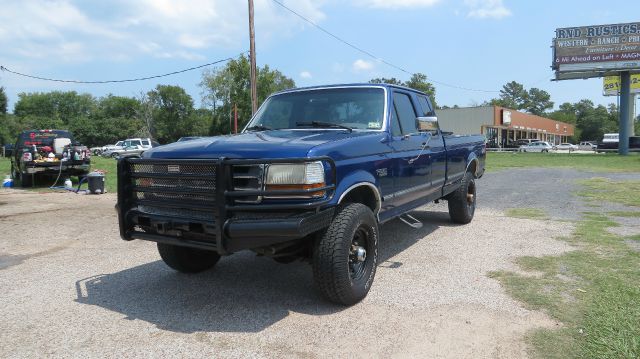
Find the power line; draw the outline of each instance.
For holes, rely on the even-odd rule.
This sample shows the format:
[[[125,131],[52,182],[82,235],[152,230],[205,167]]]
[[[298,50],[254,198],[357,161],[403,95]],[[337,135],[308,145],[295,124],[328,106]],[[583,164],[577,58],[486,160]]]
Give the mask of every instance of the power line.
[[[376,60],[400,71],[413,76],[414,73],[385,60],[358,46],[353,44],[334,34],[319,25],[313,21],[305,17],[277,0],[271,0],[275,3],[321,31],[338,41]],[[445,86],[462,90],[477,92],[496,93],[500,91],[492,90],[474,89],[447,83],[430,78],[431,82]]]
[[[116,80],[85,81],[79,80],[68,80],[48,78],[39,76],[26,74],[18,72],[11,70],[4,66],[0,66],[0,70],[21,76],[35,79],[47,81],[68,83],[91,84],[119,83],[128,82],[133,82],[140,81],[169,76],[194,70],[228,61],[229,61],[235,58],[235,57],[228,57],[230,58],[223,59],[205,64],[185,69],[164,74],[132,79]],[[244,54],[247,52],[240,53],[236,57]]]

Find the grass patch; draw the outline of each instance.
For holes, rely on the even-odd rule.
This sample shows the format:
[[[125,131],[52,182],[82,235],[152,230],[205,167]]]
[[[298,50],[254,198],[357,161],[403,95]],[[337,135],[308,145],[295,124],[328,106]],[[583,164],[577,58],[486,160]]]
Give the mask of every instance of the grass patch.
[[[535,208],[511,208],[506,210],[506,215],[510,217],[528,219],[546,219],[548,218],[546,214],[543,210]]]
[[[104,158],[97,156],[93,156],[91,160],[92,165],[91,170],[100,170],[105,172],[105,187],[108,192],[116,193],[117,189],[117,161],[111,158]],[[6,175],[10,175],[11,167],[9,158],[0,158],[0,175],[3,179]],[[37,180],[36,185],[33,189],[36,190],[40,190],[47,189],[56,178],[45,177]],[[75,186],[77,184],[77,179],[72,177]],[[15,188],[19,188],[19,183],[14,183]],[[86,189],[86,184],[82,186]],[[63,177],[61,181],[65,181]]]
[[[609,212],[607,213],[611,216],[618,217],[639,218],[640,218],[640,212],[626,211],[611,211],[613,212]]]
[[[582,186],[584,186],[584,190],[578,193],[580,196],[584,197],[593,202],[613,202],[623,204],[629,206],[633,206],[640,207],[640,181],[614,181],[604,178],[593,178],[591,179],[579,181]]]
[[[640,253],[627,244],[632,237],[623,237],[610,233],[607,228],[619,225],[604,214],[585,213],[583,221],[578,222],[572,237],[565,239],[579,249],[559,256],[535,257],[520,257],[516,263],[525,271],[535,272],[536,276],[527,276],[505,271],[491,273],[492,277],[501,281],[508,293],[531,309],[544,311],[564,324],[562,328],[536,330],[527,337],[534,357],[549,358],[640,358],[640,278]],[[640,186],[621,182],[610,182],[601,188],[603,199],[620,199],[616,193],[625,192],[627,197],[640,198]],[[610,215],[637,216],[639,212],[614,212]]]
[[[1,157],[3,158],[0,158],[0,176],[4,179],[6,175],[10,175],[11,171],[11,166],[10,159],[5,157]]]
[[[581,170],[599,172],[640,172],[640,155],[635,153],[627,156],[622,156],[613,153],[599,154],[579,154],[557,153],[523,153],[487,152],[486,169],[491,172],[512,168],[553,167],[562,168],[571,168]]]

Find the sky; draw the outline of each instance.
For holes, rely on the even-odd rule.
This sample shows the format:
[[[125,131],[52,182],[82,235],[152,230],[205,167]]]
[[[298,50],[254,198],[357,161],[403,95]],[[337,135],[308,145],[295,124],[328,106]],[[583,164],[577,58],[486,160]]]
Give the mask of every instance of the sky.
[[[640,1],[624,0],[562,0],[278,0],[283,4],[331,33],[374,56],[373,57],[346,45],[292,14],[272,0],[255,0],[256,59],[259,66],[267,65],[293,79],[298,87],[340,83],[368,82],[371,78],[384,77],[408,80],[408,73],[423,72],[436,87],[436,100],[439,105],[474,106],[498,96],[503,84],[515,80],[527,88],[536,87],[549,92],[556,105],[588,98],[598,105],[616,102],[616,98],[602,96],[602,79],[552,81],[551,44],[555,28],[640,21]],[[104,0],[100,1],[62,0],[0,0],[0,65],[17,72],[49,78],[90,81],[130,79],[168,73],[236,56],[249,50],[248,6],[245,0]],[[197,107],[201,104],[201,69],[159,79],[111,84],[67,84],[26,78],[0,71],[0,86],[5,87],[11,112],[20,92],[73,91],[101,97],[109,94],[136,97],[160,84],[182,86],[193,98]]]

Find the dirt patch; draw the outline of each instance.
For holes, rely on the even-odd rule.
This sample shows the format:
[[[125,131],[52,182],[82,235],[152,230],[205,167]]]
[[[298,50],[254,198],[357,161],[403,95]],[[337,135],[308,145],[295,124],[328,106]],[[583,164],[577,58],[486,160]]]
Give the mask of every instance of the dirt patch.
[[[516,257],[560,254],[571,249],[566,243],[552,239],[572,232],[571,224],[505,217],[501,211],[479,208],[472,223],[463,226],[451,224],[444,204],[428,206],[413,214],[425,224],[421,230],[414,230],[396,220],[382,226],[379,252],[380,264],[372,290],[361,304],[348,308],[333,305],[322,300],[314,288],[310,267],[304,263],[282,265],[246,252],[223,258],[214,270],[191,276],[175,273],[160,262],[154,244],[140,241],[123,242],[118,234],[114,195],[84,196],[65,193],[40,194],[17,190],[2,197],[9,203],[0,210],[0,233],[12,233],[0,245],[7,266],[0,273],[0,297],[4,314],[0,318],[0,356],[143,356],[153,353],[158,356],[221,357],[470,357],[513,358],[527,356],[523,337],[528,330],[541,327],[552,328],[558,324],[541,313],[528,310],[509,296],[497,281],[487,276],[491,271],[519,269],[514,263]]]

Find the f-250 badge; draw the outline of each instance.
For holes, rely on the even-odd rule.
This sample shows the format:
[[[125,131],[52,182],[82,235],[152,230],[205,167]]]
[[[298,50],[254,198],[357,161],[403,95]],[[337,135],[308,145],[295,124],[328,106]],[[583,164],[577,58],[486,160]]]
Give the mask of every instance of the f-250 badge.
[[[379,177],[384,177],[388,175],[388,173],[387,168],[379,168],[381,169],[376,169],[376,172]]]

